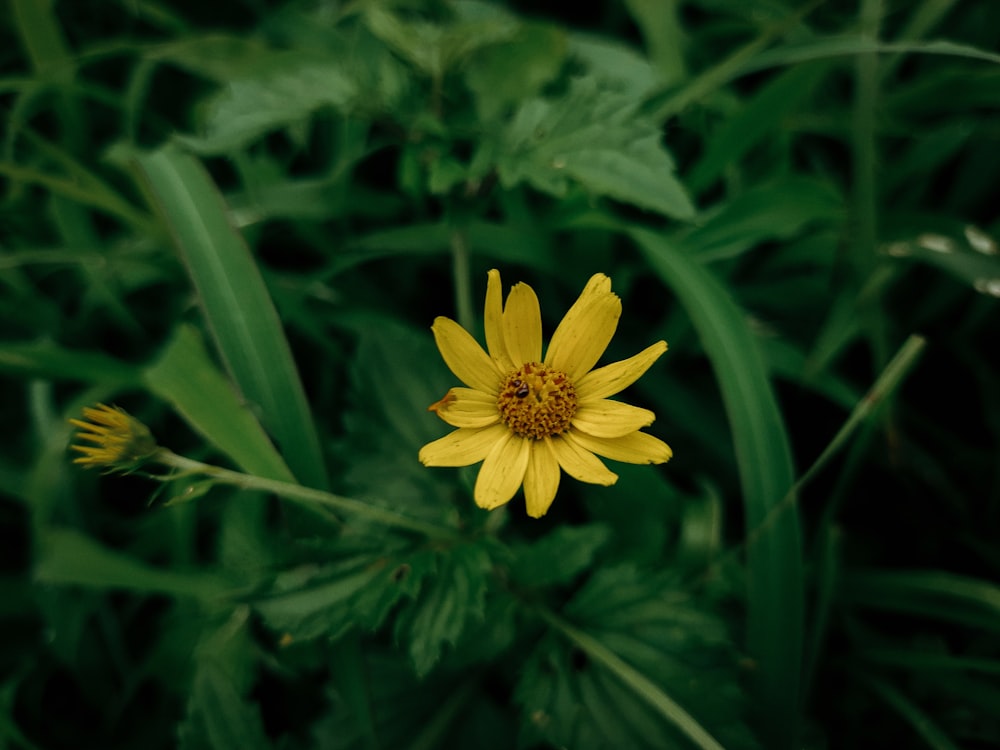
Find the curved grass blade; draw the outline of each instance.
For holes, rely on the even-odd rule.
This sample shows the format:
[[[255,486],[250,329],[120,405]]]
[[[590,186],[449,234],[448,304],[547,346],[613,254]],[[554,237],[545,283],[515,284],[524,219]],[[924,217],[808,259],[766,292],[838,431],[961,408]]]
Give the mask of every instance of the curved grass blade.
[[[237,464],[243,471],[263,477],[289,482],[294,481],[288,466],[278,453],[255,417],[239,400],[230,382],[217,370],[194,329],[184,326],[179,329],[158,360],[144,372],[144,380],[152,391],[173,405],[192,427]]]
[[[748,535],[747,560],[749,606],[748,621],[748,649],[756,664],[754,687],[764,745],[771,748],[789,748],[797,743],[803,639],[803,595],[801,539],[797,508],[792,504],[776,514],[769,514],[793,485],[794,475],[788,438],[763,361],[743,314],[717,280],[704,267],[671,246],[662,236],[640,229],[627,230],[657,274],[677,296],[690,317],[715,370],[731,426],[743,495]]]
[[[318,439],[306,397],[279,318],[259,270],[242,237],[232,227],[222,197],[201,163],[170,143],[153,153],[136,153],[135,162],[157,208],[180,253],[199,296],[205,318],[226,367],[247,401],[260,409],[261,422],[276,441],[297,480],[307,485],[320,488],[327,487],[327,477]]]

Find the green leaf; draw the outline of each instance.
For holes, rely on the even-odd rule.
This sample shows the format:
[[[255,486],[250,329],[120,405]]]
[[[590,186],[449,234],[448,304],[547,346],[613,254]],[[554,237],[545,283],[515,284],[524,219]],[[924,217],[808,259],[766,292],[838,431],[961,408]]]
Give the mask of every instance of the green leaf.
[[[75,351],[47,342],[34,342],[26,344],[8,343],[0,344],[0,369],[23,377],[76,380],[125,387],[138,385],[141,379],[139,370],[136,366],[96,352]]]
[[[490,557],[482,546],[469,544],[452,548],[438,555],[436,573],[428,578],[416,601],[401,612],[397,620],[395,631],[398,639],[406,643],[417,675],[426,675],[437,662],[446,643],[455,645],[467,626],[483,619],[487,578],[492,568]]]
[[[241,696],[229,676],[210,658],[200,663],[193,682],[188,717],[180,732],[180,747],[184,750],[266,750],[273,747],[265,732],[259,708],[255,704]]]
[[[830,70],[830,64],[812,64],[793,68],[776,77],[745,103],[740,111],[725,122],[707,141],[705,153],[692,169],[686,181],[692,191],[699,192],[710,186],[726,167],[734,164],[759,142],[779,132],[783,126],[782,120],[816,90],[820,82]]]
[[[693,217],[695,210],[674,173],[674,162],[661,143],[661,133],[657,123],[638,113],[636,98],[600,88],[593,79],[574,79],[568,92],[557,99],[536,98],[526,101],[492,141],[488,140],[473,160],[473,170],[485,172],[494,164],[503,185],[508,188],[525,182],[542,191],[562,198],[572,184],[578,184],[589,191],[661,213],[671,218],[686,219]]]
[[[207,600],[219,599],[225,596],[229,587],[224,579],[208,572],[188,573],[152,567],[119,551],[110,549],[75,530],[51,528],[43,531],[37,540],[38,552],[34,575],[37,581],[50,584],[71,585],[161,593]]]
[[[403,597],[414,598],[426,576],[434,572],[434,558],[426,553],[412,556],[375,557],[369,556],[350,559],[318,570],[293,570],[279,576],[275,585],[276,593],[255,602],[254,607],[273,630],[296,640],[307,640],[318,637],[337,638],[354,626],[368,631],[378,628],[394,605]]]
[[[557,76],[566,59],[568,48],[566,31],[558,26],[535,22],[525,22],[513,37],[477,51],[463,69],[467,84],[476,97],[476,105],[480,121],[488,122],[493,118],[505,114],[506,110],[539,93],[543,87]]]
[[[433,78],[439,78],[466,59],[478,49],[510,39],[517,32],[519,24],[515,18],[497,6],[485,3],[465,2],[456,6],[459,18],[448,23],[407,19],[389,12],[377,4],[368,4],[365,13],[365,19],[371,32],[421,72]]]
[[[748,650],[757,663],[754,692],[769,747],[792,747],[798,730],[803,639],[803,593],[802,546],[797,509],[794,503],[779,506],[793,484],[794,478],[789,442],[763,360],[745,317],[718,281],[705,268],[652,232],[636,229],[628,231],[653,269],[678,298],[694,324],[715,371],[731,425],[746,515],[749,607],[748,622]]]
[[[516,546],[512,549],[511,578],[522,586],[541,588],[556,584],[568,583],[590,565],[598,551],[607,544],[610,537],[610,529],[601,523],[577,527],[561,527],[530,544]]]
[[[300,52],[276,52],[260,57],[252,70],[227,82],[226,86],[207,103],[204,118],[204,135],[200,137],[187,136],[180,139],[184,144],[201,153],[210,154],[233,152],[273,130],[303,122],[316,110],[326,105],[342,111],[358,96],[356,85],[339,62]]]
[[[676,240],[681,246],[681,250],[694,256],[703,264],[737,256],[757,246],[762,242],[775,239],[787,240],[800,234],[810,225],[840,225],[845,215],[844,198],[826,181],[803,177],[788,177],[774,182],[757,184],[704,214],[698,226],[678,233]]]
[[[844,578],[842,593],[846,599],[857,606],[902,613],[913,614],[963,625],[978,631],[989,630],[1000,633],[1000,586],[990,581],[976,579],[939,570],[915,571],[873,571],[859,570]]]
[[[524,726],[526,742],[543,740],[557,746],[580,748],[692,748],[756,748],[756,743],[742,720],[743,699],[736,685],[737,656],[722,620],[700,607],[678,582],[665,575],[642,572],[630,565],[599,570],[567,605],[564,613],[575,623],[572,627],[560,625],[569,642],[548,638],[530,655],[517,688],[517,699],[529,720]]]
[[[158,360],[145,370],[144,379],[150,390],[169,403],[198,432],[246,472],[277,480],[294,481],[291,473],[255,417],[237,395],[232,385],[211,361],[197,332],[189,326],[180,326],[171,342],[167,345]]]
[[[328,484],[325,465],[308,403],[279,318],[259,270],[242,237],[231,227],[224,202],[201,163],[170,144],[153,153],[138,153],[135,157],[138,168],[190,274],[216,345],[226,367],[244,397],[255,408],[259,408],[261,421],[280,447],[295,477],[306,485],[322,488]]]

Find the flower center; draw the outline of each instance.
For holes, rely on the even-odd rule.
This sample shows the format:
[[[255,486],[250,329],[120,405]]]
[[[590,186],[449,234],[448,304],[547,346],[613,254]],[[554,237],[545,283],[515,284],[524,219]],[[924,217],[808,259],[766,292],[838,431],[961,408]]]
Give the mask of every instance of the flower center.
[[[574,386],[565,373],[552,369],[541,363],[529,362],[508,374],[501,385],[497,403],[501,419],[509,428],[522,437],[538,439],[562,433],[569,428],[571,420],[577,409],[577,398]]]

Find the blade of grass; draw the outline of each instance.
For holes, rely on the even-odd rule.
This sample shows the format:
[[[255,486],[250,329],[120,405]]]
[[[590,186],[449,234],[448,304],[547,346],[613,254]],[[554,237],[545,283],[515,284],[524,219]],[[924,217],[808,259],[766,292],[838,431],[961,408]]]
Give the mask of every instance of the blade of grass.
[[[157,361],[144,372],[144,380],[152,391],[172,405],[192,427],[237,464],[243,471],[272,479],[289,482],[294,479],[286,463],[278,453],[255,417],[239,399],[230,382],[216,368],[194,328],[182,325]]]
[[[959,750],[959,746],[955,744],[933,720],[901,692],[887,682],[874,676],[862,674],[857,674],[864,684],[870,689],[909,724],[920,737],[928,747],[938,750]]]
[[[197,572],[185,573],[152,567],[119,551],[105,547],[81,533],[72,529],[50,528],[41,532],[37,540],[39,550],[34,575],[37,581],[61,585],[72,584],[103,588],[116,588],[147,592],[155,592],[207,600],[217,599],[225,596],[231,587],[222,577],[209,572]]]
[[[714,132],[706,147],[706,152],[690,171],[686,180],[687,187],[696,194],[709,187],[725,168],[738,160],[761,140],[772,135],[783,126],[781,121],[817,88],[818,84],[829,72],[829,65],[816,64],[794,67],[777,76],[746,102],[741,111]]]
[[[746,317],[711,273],[684,253],[677,252],[662,236],[638,228],[627,231],[661,280],[676,294],[692,321],[713,366],[731,425],[745,507],[748,534],[747,555],[748,589],[748,649],[756,664],[754,687],[761,732],[768,748],[790,748],[795,746],[799,720],[803,638],[803,595],[801,537],[797,510],[793,504],[765,525],[765,521],[793,483],[794,477],[789,440],[766,371],[765,364],[747,324]]]
[[[797,10],[786,19],[771,26],[753,40],[738,49],[722,61],[698,75],[686,86],[660,103],[652,105],[650,109],[654,119],[665,120],[679,113],[692,103],[702,99],[734,78],[739,76],[741,72],[749,63],[758,58],[769,45],[795,27],[813,10],[822,4],[823,0],[814,0]]]
[[[208,326],[225,366],[247,400],[260,409],[261,421],[276,441],[297,480],[312,487],[327,487],[327,476],[319,442],[308,403],[279,318],[258,267],[242,237],[232,228],[222,196],[200,162],[169,143],[153,153],[137,153],[134,161],[167,228],[173,238],[199,296]]]
[[[898,571],[880,571],[862,570],[854,573],[844,584],[843,592],[846,599],[856,605],[887,611],[914,614],[967,626],[982,631],[1000,632],[1000,586],[990,582],[938,570]]]

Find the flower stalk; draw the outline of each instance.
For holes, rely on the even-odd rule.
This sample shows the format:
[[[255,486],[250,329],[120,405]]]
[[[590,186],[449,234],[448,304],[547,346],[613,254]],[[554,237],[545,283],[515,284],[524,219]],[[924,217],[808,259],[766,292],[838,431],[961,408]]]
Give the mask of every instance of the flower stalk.
[[[428,536],[435,539],[459,540],[460,534],[456,529],[428,522],[355,499],[287,482],[234,471],[181,456],[166,448],[158,445],[146,425],[120,408],[100,404],[83,409],[83,419],[69,419],[70,423],[79,429],[75,438],[83,443],[69,446],[81,455],[73,460],[85,468],[101,468],[109,472],[130,472],[151,464],[159,464],[189,475],[202,475],[211,483],[228,485],[241,489],[268,492],[308,507],[342,511],[381,525]],[[164,481],[175,479],[176,475],[153,477]]]

